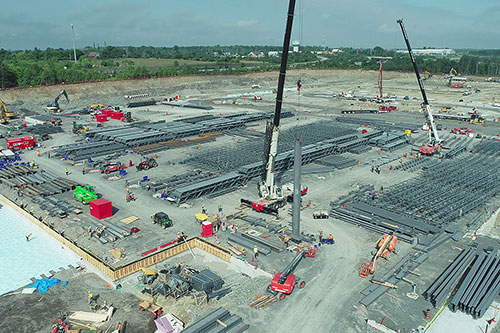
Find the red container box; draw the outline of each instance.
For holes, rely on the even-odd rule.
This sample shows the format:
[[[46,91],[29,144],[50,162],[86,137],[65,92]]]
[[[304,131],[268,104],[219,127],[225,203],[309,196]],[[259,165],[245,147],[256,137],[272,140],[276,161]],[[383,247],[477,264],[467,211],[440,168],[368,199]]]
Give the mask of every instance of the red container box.
[[[102,115],[107,117],[111,116],[111,115],[113,112],[114,111],[108,108],[107,108],[105,109],[104,109],[100,111]]]
[[[124,114],[121,112],[114,112],[114,111],[110,113],[110,117],[113,119],[119,120],[123,118],[124,118]]]
[[[108,121],[108,118],[106,116],[97,114],[95,116],[97,122],[104,122]]]
[[[25,149],[31,147],[35,147],[37,142],[35,137],[31,136],[25,136],[27,137],[10,138],[6,138],[7,149],[15,150],[20,149]]]
[[[201,236],[204,237],[211,237],[213,234],[212,223],[208,221],[204,221],[203,223],[202,221],[202,231]]]
[[[89,202],[90,212],[91,215],[98,219],[102,219],[107,218],[112,216],[112,202],[103,198],[100,198]]]

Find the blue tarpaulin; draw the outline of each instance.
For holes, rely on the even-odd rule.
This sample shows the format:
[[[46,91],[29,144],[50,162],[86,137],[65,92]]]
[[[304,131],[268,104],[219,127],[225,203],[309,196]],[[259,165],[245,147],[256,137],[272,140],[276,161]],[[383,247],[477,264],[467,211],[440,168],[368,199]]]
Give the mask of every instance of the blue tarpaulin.
[[[36,280],[34,284],[26,288],[37,288],[40,293],[46,293],[50,287],[57,285],[61,283],[61,280],[54,278],[46,278],[44,279],[40,279]]]

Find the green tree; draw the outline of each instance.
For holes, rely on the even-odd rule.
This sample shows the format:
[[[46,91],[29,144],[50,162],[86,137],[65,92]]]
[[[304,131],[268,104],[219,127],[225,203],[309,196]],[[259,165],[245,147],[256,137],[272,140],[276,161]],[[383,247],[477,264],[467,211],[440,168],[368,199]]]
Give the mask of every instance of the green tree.
[[[8,66],[2,63],[0,63],[0,87],[3,89],[17,86],[18,84],[17,80],[17,76],[15,72],[11,70]]]

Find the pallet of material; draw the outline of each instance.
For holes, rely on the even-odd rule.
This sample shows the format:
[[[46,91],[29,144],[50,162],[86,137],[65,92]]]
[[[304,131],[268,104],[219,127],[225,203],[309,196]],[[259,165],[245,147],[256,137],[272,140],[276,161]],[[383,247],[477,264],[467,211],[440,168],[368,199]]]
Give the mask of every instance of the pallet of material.
[[[125,224],[129,224],[138,220],[139,220],[139,218],[135,216],[131,216],[120,220],[120,222],[121,222]]]
[[[260,294],[255,297],[255,298],[249,305],[257,309],[263,308],[277,301],[277,299],[275,296],[271,295],[262,295]]]

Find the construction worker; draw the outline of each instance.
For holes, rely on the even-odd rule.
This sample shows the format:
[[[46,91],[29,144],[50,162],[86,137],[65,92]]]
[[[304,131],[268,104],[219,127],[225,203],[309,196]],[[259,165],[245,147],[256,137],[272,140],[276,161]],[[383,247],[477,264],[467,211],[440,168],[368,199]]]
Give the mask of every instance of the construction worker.
[[[259,252],[257,246],[254,246],[253,253],[253,259],[256,260],[257,260],[258,254]]]
[[[82,169],[82,175],[85,175],[86,171],[84,166]]]
[[[334,238],[332,234],[329,235],[329,240],[328,240],[330,245],[333,245],[334,243]]]
[[[68,168],[65,168],[65,174],[68,175],[69,173],[69,172]]]
[[[321,243],[323,238],[323,231],[319,231],[319,243]]]
[[[37,151],[37,155],[39,158],[40,154],[40,151],[38,149]]]
[[[130,193],[130,200],[135,200],[135,198],[134,193]]]
[[[90,304],[93,300],[94,297],[92,292],[90,290],[88,293],[88,303]]]
[[[285,247],[288,248],[288,246],[290,238],[287,234],[284,238]]]
[[[222,205],[223,204],[219,203],[218,208],[218,215],[221,219],[222,217]]]
[[[130,195],[128,192],[126,195],[126,201],[127,203],[130,202]]]
[[[206,204],[203,204],[201,210],[202,214],[203,214],[207,215],[207,211],[205,205]]]
[[[50,150],[48,150],[47,153],[47,157],[50,158],[51,154]]]
[[[26,241],[29,242],[32,235],[32,233],[30,233],[26,235]]]

